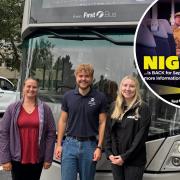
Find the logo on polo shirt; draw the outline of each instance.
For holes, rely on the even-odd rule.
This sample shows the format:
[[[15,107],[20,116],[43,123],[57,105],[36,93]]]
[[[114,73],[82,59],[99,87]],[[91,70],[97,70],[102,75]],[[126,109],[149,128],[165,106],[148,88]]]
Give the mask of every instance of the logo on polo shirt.
[[[95,98],[91,98],[89,102],[88,101],[89,106],[95,106],[96,105]]]

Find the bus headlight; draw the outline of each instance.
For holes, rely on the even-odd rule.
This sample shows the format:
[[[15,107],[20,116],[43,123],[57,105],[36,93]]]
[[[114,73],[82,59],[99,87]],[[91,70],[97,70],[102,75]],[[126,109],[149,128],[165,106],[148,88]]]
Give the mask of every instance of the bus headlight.
[[[177,147],[179,154],[180,152],[180,144],[178,144],[178,149]]]
[[[168,153],[166,158],[161,169],[161,171],[180,171],[180,140],[176,140],[172,145],[172,147],[170,149],[169,153]]]
[[[172,157],[172,164],[175,166],[180,166],[180,157]]]

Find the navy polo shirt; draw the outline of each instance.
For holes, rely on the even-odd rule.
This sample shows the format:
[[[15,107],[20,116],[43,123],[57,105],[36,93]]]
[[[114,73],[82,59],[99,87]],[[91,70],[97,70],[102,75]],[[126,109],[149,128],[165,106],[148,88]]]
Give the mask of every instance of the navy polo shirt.
[[[107,102],[106,98],[104,94],[94,89],[91,89],[89,93],[87,95],[83,96],[79,93],[78,89],[74,89],[67,92],[65,94],[63,98],[62,105],[61,109],[66,112],[68,113],[68,121],[66,130],[66,134],[69,136],[86,137],[95,136],[98,134],[99,122],[99,114],[101,113],[105,113],[107,108]]]

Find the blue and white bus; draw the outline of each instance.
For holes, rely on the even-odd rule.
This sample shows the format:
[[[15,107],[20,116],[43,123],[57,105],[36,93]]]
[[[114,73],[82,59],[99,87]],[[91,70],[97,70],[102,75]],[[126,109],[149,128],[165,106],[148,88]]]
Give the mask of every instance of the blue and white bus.
[[[179,180],[180,174],[180,110],[163,102],[154,95],[144,84],[139,75],[134,61],[133,46],[135,32],[138,22],[145,11],[154,0],[59,0],[26,0],[25,5],[22,30],[23,46],[22,45],[23,58],[21,68],[21,83],[27,77],[32,76],[38,79],[40,84],[39,97],[48,103],[52,109],[57,123],[60,113],[62,97],[65,92],[75,87],[74,70],[79,63],[90,63],[94,66],[95,72],[93,86],[106,94],[109,104],[116,98],[117,86],[122,77],[128,74],[133,74],[139,78],[141,85],[141,91],[143,98],[151,107],[152,120],[147,143],[147,163],[144,176],[144,180]],[[96,180],[113,180],[109,163],[103,154],[102,160],[98,162],[97,167]],[[52,167],[48,171],[43,171],[41,180],[46,180],[51,179],[60,180],[60,162],[55,158]],[[171,7],[167,6],[168,11],[171,12]]]

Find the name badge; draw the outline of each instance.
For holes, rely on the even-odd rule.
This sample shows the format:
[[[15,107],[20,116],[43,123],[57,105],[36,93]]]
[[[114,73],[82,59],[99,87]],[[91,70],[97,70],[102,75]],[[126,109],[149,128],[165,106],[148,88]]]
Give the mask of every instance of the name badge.
[[[138,120],[139,119],[135,116],[127,116],[127,118]]]

